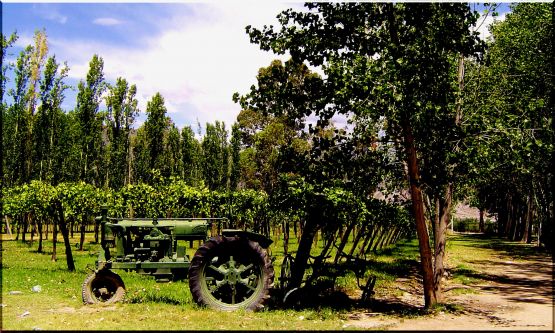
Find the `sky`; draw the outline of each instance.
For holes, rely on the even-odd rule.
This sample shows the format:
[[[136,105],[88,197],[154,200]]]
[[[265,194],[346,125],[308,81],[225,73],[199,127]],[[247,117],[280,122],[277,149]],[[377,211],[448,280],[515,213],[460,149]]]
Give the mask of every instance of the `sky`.
[[[191,126],[196,130],[198,121],[204,129],[206,122],[224,121],[228,130],[240,111],[240,106],[232,101],[233,93],[245,94],[255,82],[259,68],[268,66],[273,59],[287,60],[286,56],[260,50],[258,45],[251,44],[245,30],[246,25],[261,28],[265,25],[279,26],[275,15],[287,8],[302,9],[302,2],[233,0],[229,1],[214,1],[159,3],[100,2],[92,3],[10,2],[2,4],[2,34],[9,35],[16,30],[19,37],[15,47],[9,51],[4,61],[12,61],[23,47],[32,43],[32,38],[35,30],[46,29],[49,45],[49,55],[55,55],[58,62],[66,61],[70,69],[67,83],[75,88],[80,80],[85,80],[89,62],[95,53],[104,59],[104,74],[107,82],[113,84],[119,76],[137,86],[137,97],[141,113],[138,119],[137,126],[144,122],[147,101],[158,91],[162,94],[170,117],[178,127]],[[62,109],[70,110],[75,107],[76,89],[67,93]],[[487,26],[493,20],[490,16],[479,29],[483,37],[487,37]],[[498,19],[502,19],[508,8],[507,4],[502,5]]]

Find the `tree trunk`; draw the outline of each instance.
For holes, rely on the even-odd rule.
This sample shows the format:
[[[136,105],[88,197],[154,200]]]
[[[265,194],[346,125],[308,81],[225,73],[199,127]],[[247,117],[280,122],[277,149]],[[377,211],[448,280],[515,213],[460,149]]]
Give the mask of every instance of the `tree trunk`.
[[[66,259],[67,265],[69,271],[75,271],[75,267],[73,259],[70,241],[69,236],[69,231],[66,224],[64,217],[63,209],[61,203],[57,202],[58,219],[58,223],[64,240]]]
[[[437,299],[435,294],[434,277],[434,272],[432,262],[432,254],[429,241],[429,237],[424,214],[424,206],[420,182],[417,154],[411,127],[405,119],[403,124],[402,124],[405,142],[405,146],[407,157],[408,174],[410,185],[410,189],[413,215],[415,220],[417,233],[419,244],[419,249],[421,260],[421,266],[423,278],[423,287],[424,291],[425,307],[429,308],[437,303]]]
[[[39,243],[37,251],[38,253],[42,253],[43,251],[43,229],[42,231],[43,224],[43,220],[41,217],[38,221],[38,226],[37,224],[39,236]]]
[[[349,239],[349,237],[353,229],[357,222],[358,221],[354,220],[348,226],[341,238],[341,241],[339,246],[337,250],[336,256],[333,262],[337,264],[346,245]]]
[[[37,228],[35,219],[31,214],[29,225],[31,229],[31,239],[30,241],[31,245],[33,244],[34,240],[34,236],[37,231]]]
[[[80,241],[79,250],[82,251],[83,251],[84,242],[85,240],[85,235],[87,218],[88,217],[84,214],[83,213],[82,220],[80,227]]]
[[[14,240],[18,241],[20,236],[22,222],[22,218],[19,216],[16,218],[18,222],[17,221],[16,230],[16,239]]]
[[[56,260],[57,262],[57,232],[58,234],[57,226],[57,222],[55,217],[52,221],[53,223],[52,237],[53,247],[51,260],[55,262]]]
[[[299,244],[293,267],[292,268],[292,278],[291,287],[300,287],[304,274],[305,269],[309,258],[310,252],[317,229],[316,225],[311,222],[307,221],[301,238]]]
[[[28,213],[25,213],[23,216],[22,234],[22,242],[25,243],[26,241],[26,237],[28,225]]]
[[[307,213],[308,216],[305,223],[295,259],[292,269],[291,284],[292,289],[301,285],[306,267],[310,254],[311,248],[314,242],[315,236],[318,230],[318,221],[323,221],[322,211],[314,197],[309,205]]]
[[[384,230],[381,236],[378,240],[374,246],[372,250],[375,254],[377,252],[375,251],[382,249],[391,232],[391,229],[389,229],[386,227],[384,227]]]
[[[434,243],[435,247],[434,256],[434,290],[435,296],[438,302],[443,302],[442,284],[442,280],[444,273],[444,262],[446,243],[446,237],[447,225],[450,217],[450,213],[452,202],[453,185],[450,184],[445,187],[445,196],[444,200],[436,199],[437,215],[434,220]]]
[[[13,239],[13,237],[9,221],[8,220],[7,216],[4,216],[4,219],[5,221],[7,234],[10,236],[10,239]]]
[[[484,208],[480,208],[479,213],[479,231],[480,233],[484,233],[485,231],[485,226],[484,215],[485,211]]]
[[[284,245],[284,255],[287,255],[288,253],[289,235],[289,222],[284,220],[282,223],[284,236],[283,247]]]
[[[386,236],[388,231],[385,226],[380,229],[380,231],[381,231],[378,236],[378,238],[377,236],[374,243],[373,241],[369,244],[372,246],[371,250],[375,253],[381,243],[382,243]],[[369,251],[370,250],[367,250],[367,254]]]
[[[364,253],[367,254],[374,248],[376,247],[376,245],[384,231],[384,227],[380,226],[374,230],[370,239],[366,246],[365,245]]]
[[[382,226],[378,226],[373,228],[372,232],[367,236],[363,245],[360,250],[359,255],[361,256],[370,252],[374,243],[374,241],[378,235],[380,235],[382,231]]]
[[[517,238],[518,227],[520,219],[520,215],[519,213],[520,209],[520,205],[518,202],[515,204],[513,204],[512,216],[511,221],[512,219],[511,227],[509,231],[509,239],[514,242]]]
[[[94,235],[95,243],[98,244],[99,242],[99,223],[95,218],[94,223]]]
[[[349,252],[349,256],[352,256],[357,247],[360,240],[365,232],[365,228],[361,227],[362,228],[358,228],[358,234],[357,232],[355,238],[353,241],[351,249]]]
[[[504,236],[504,232],[505,228],[508,218],[507,209],[507,205],[505,204],[501,204],[498,206],[497,227],[497,235],[501,237]]]
[[[384,245],[384,246],[388,246],[392,244],[393,244],[393,240],[395,237],[397,233],[397,227],[394,226],[391,230],[391,231]]]

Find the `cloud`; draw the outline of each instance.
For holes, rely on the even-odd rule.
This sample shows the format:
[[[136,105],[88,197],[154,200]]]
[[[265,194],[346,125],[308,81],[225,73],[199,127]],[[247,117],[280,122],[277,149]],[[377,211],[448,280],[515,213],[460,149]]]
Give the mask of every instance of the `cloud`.
[[[502,13],[495,17],[493,17],[490,12],[490,14],[489,15],[481,14],[479,20],[478,18],[477,23],[475,27],[473,27],[473,30],[478,32],[479,33],[479,37],[483,40],[487,40],[491,35],[489,29],[491,25],[491,24],[505,20],[506,14],[507,13]]]
[[[65,24],[66,23],[68,19],[67,16],[63,15],[56,11],[46,11],[42,12],[43,19],[44,18],[48,20],[56,22],[61,24]]]
[[[68,61],[71,69],[69,76],[78,79],[84,79],[88,70],[88,63],[94,53],[99,54],[104,60],[104,71],[106,79],[110,82],[121,76],[137,86],[137,98],[142,112],[146,111],[146,104],[157,91],[164,96],[169,115],[173,118],[179,127],[190,125],[196,126],[196,118],[204,128],[205,122],[224,121],[229,129],[240,110],[240,106],[232,101],[233,92],[247,93],[250,86],[256,82],[256,76],[260,67],[268,66],[274,58],[287,59],[260,50],[258,46],[250,43],[244,27],[250,24],[256,27],[261,27],[265,24],[277,24],[275,17],[280,11],[289,7],[278,3],[263,4],[235,2],[233,4],[201,5],[191,5],[182,13],[177,13],[170,21],[170,25],[158,35],[145,38],[137,48],[109,44],[103,41],[51,40],[51,44],[59,51],[54,51]]]
[[[97,18],[92,22],[95,24],[103,26],[113,26],[118,25],[123,23],[123,22],[117,19],[109,17],[100,17],[102,18]]]

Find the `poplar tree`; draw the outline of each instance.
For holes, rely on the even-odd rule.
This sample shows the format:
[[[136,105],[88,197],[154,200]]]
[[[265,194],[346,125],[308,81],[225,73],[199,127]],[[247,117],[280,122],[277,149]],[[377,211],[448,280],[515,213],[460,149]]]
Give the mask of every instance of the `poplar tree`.
[[[102,142],[102,119],[99,113],[99,107],[102,95],[105,89],[103,69],[104,63],[102,58],[95,54],[90,61],[86,81],[80,81],[78,85],[78,91],[76,109],[75,108],[79,129],[80,138],[79,143],[81,148],[80,165],[80,179],[86,182],[97,186],[101,185],[100,180],[100,170]]]

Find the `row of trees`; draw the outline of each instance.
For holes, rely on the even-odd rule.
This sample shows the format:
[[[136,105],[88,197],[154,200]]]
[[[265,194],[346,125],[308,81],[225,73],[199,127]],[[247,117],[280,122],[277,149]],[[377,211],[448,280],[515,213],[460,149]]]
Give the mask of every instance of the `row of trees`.
[[[117,189],[129,184],[152,183],[159,177],[179,176],[195,184],[205,183],[211,189],[227,189],[230,182],[236,186],[238,179],[231,179],[231,170],[239,167],[230,163],[239,161],[230,159],[232,153],[225,124],[217,121],[213,124],[206,124],[204,137],[200,140],[190,126],[179,130],[168,116],[163,96],[157,92],[148,103],[145,111],[147,118],[144,124],[135,129],[139,111],[136,97],[137,87],[120,76],[113,85],[104,80],[103,59],[96,54],[92,57],[86,79],[80,81],[77,87],[77,98],[74,110],[63,110],[62,106],[68,86],[65,82],[69,69],[66,64],[60,64],[54,55],[48,57],[48,43],[45,31],[37,31],[34,38],[34,45],[29,45],[18,54],[14,63],[2,62],[2,157],[4,169],[2,179],[4,186],[10,187],[38,180],[53,183],[83,181],[98,187]],[[7,54],[18,37],[14,33],[9,39],[2,35],[2,55]],[[4,98],[8,70],[13,73],[11,87]]]
[[[468,63],[466,68],[465,107],[475,114],[476,120],[468,126],[468,135],[473,137],[474,145],[465,144],[473,162],[469,167],[472,178],[472,199],[477,208],[496,214],[498,234],[513,240],[531,242],[534,227],[538,242],[552,248],[553,244],[553,141],[553,32],[553,5],[521,4],[512,7],[512,11],[503,22],[494,25],[491,30],[493,39],[483,64]]]
[[[7,228],[13,228],[17,238],[25,242],[30,232],[32,243],[34,235],[38,235],[38,252],[43,252],[43,241],[51,230],[54,247],[51,260],[57,259],[56,247],[58,230],[61,231],[66,247],[66,257],[70,270],[74,269],[69,241],[77,227],[80,235],[79,249],[83,250],[86,230],[94,227],[95,243],[99,241],[99,224],[93,217],[100,209],[100,204],[108,204],[109,215],[115,217],[149,217],[153,216],[168,217],[228,217],[228,223],[219,227],[232,227],[254,230],[270,236],[273,229],[274,236],[284,235],[284,252],[288,253],[290,229],[297,235],[302,235],[306,221],[306,214],[290,205],[274,205],[265,193],[248,189],[231,192],[210,191],[207,187],[200,188],[189,186],[183,180],[171,178],[158,183],[154,186],[146,184],[124,186],[119,191],[97,188],[84,182],[70,183],[61,183],[56,186],[35,179],[29,183],[4,190],[4,213],[11,223],[6,223]],[[393,242],[411,230],[405,209],[374,199],[363,200],[339,188],[328,188],[324,194],[323,200],[326,204],[328,220],[341,228],[329,228],[323,231],[327,244],[336,243],[340,253],[345,249],[349,239],[354,237],[356,241],[349,248],[351,255],[356,251],[363,256]],[[310,191],[299,191],[298,186],[304,186],[300,179],[295,182],[289,180],[279,196],[301,207]]]

